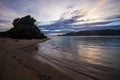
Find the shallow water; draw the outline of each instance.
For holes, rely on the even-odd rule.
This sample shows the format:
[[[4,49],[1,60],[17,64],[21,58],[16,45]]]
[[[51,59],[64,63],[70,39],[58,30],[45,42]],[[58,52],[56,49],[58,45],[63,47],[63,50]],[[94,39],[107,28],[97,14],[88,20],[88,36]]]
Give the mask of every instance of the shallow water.
[[[42,58],[41,57],[45,60],[50,64],[54,66],[60,70],[66,73],[74,79],[77,80],[120,80],[120,42],[120,36],[88,36],[90,37],[84,36],[54,36],[56,37],[51,37],[51,39],[44,43],[38,45],[39,50],[37,55],[34,55],[38,58]]]

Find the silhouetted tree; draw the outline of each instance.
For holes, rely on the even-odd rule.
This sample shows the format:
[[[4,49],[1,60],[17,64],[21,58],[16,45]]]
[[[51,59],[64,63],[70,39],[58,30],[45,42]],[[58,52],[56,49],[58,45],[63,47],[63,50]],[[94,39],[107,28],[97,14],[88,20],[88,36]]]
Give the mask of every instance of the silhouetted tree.
[[[15,18],[17,19],[14,19],[13,23],[12,23],[14,27],[17,26],[18,22],[19,24],[20,18]]]
[[[13,20],[13,23],[12,23],[14,27],[9,30],[3,34],[5,35],[5,36],[13,38],[26,39],[31,39],[35,38],[40,39],[45,38],[47,37],[43,35],[45,34],[41,33],[41,32],[38,28],[34,23],[37,21],[29,15],[26,16],[21,18],[17,18]]]
[[[37,21],[29,15],[26,16],[21,18],[18,18],[14,19],[13,24],[14,28],[15,27],[20,24],[28,24],[35,25],[33,24]]]

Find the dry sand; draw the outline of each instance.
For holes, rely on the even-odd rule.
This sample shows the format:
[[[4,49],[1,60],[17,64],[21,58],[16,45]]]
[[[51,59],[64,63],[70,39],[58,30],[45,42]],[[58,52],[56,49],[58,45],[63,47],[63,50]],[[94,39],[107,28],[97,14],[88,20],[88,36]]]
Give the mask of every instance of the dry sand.
[[[29,47],[30,47],[37,44],[38,43],[40,43],[45,41],[48,39],[39,40],[35,39],[31,40],[22,40],[16,39],[4,38],[0,38],[0,80],[74,80],[68,76],[55,68],[51,66],[46,63],[44,63],[35,58],[34,56],[30,55],[24,51],[24,48]]]

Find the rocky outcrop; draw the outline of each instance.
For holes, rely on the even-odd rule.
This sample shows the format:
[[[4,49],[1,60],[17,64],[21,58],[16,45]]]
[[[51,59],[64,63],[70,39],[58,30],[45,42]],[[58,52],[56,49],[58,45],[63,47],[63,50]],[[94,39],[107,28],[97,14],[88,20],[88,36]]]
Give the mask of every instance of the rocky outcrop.
[[[13,21],[13,25],[14,27],[9,30],[5,32],[3,32],[2,31],[1,36],[13,38],[22,39],[39,39],[48,38],[42,33],[41,32],[38,28],[34,23],[36,22],[36,20],[32,18],[32,17],[28,15],[28,16],[23,17],[21,18],[17,18]]]

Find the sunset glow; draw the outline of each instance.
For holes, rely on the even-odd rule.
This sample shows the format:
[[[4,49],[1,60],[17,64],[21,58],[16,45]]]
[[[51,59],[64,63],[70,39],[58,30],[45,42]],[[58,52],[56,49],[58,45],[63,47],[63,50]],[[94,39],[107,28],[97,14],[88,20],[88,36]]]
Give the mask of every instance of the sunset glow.
[[[120,2],[119,0],[59,0],[34,0],[36,1],[30,0],[18,0],[20,1],[12,0],[0,0],[0,30],[6,30],[12,27],[12,22],[15,18],[20,17],[27,15],[31,15],[32,16],[37,20],[36,25],[45,33],[62,33],[74,31],[94,29],[116,29],[116,28],[119,29],[118,25],[120,25],[120,13],[119,15],[120,10],[119,6]],[[92,27],[92,28],[90,27],[91,25]],[[118,27],[113,27],[116,26]],[[89,23],[89,27],[88,25]],[[30,5],[27,5],[28,4]]]

